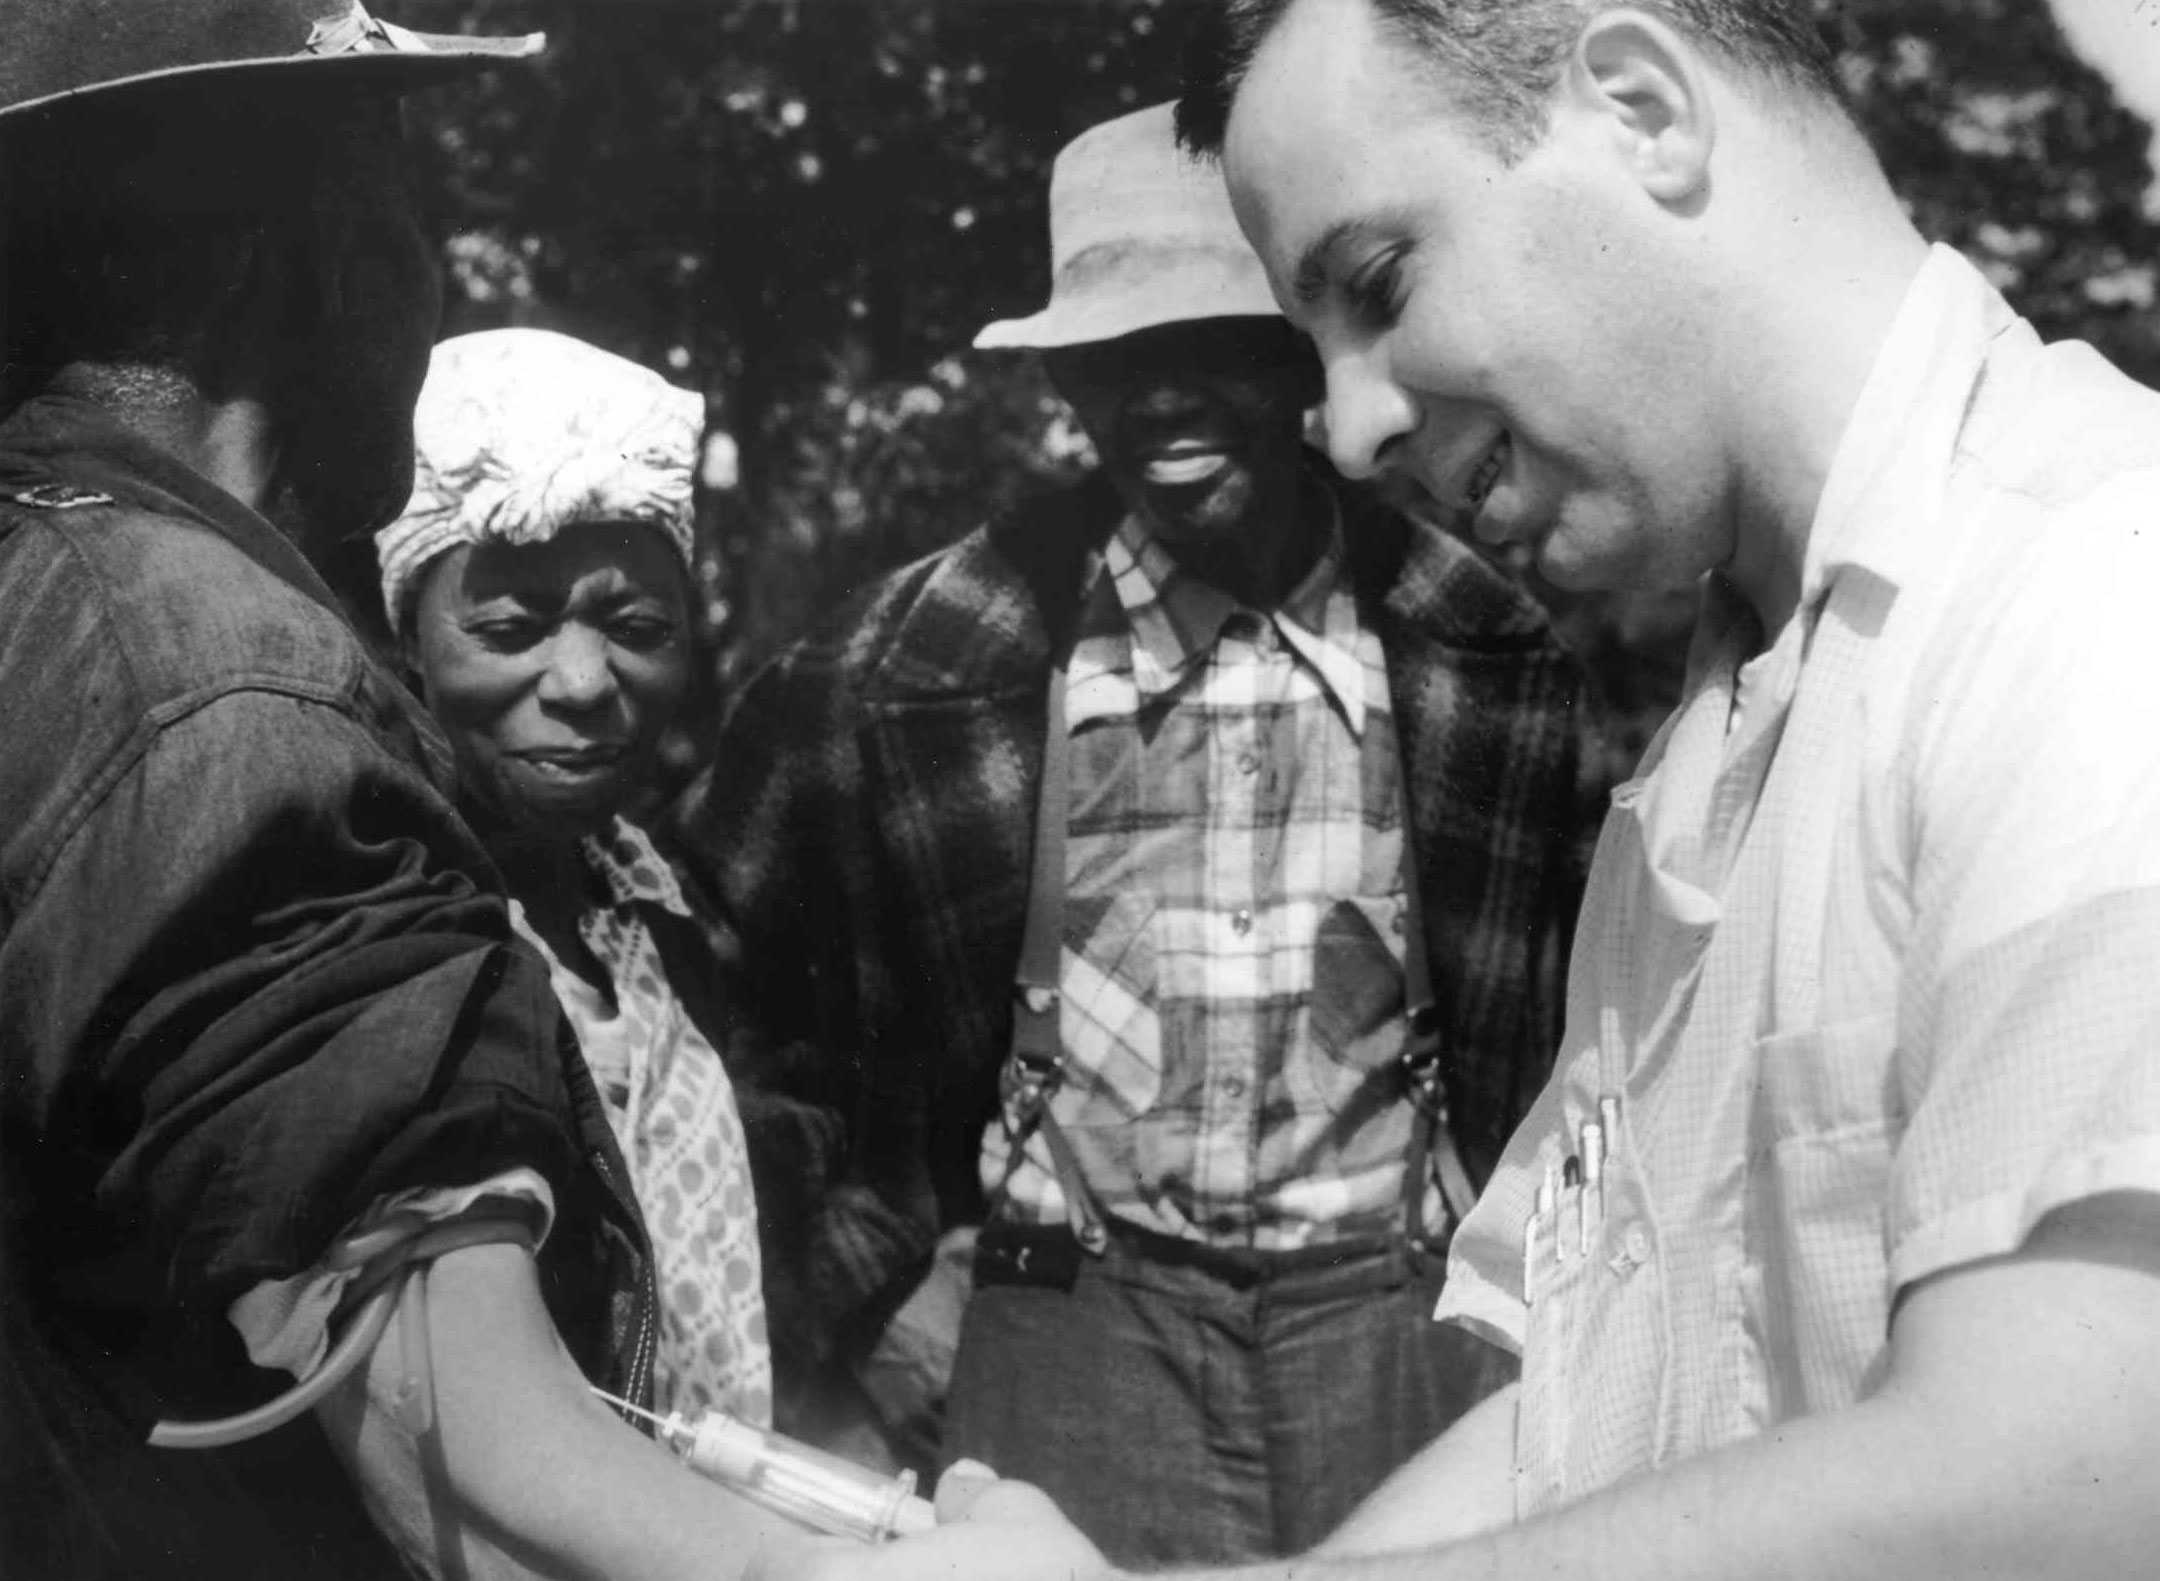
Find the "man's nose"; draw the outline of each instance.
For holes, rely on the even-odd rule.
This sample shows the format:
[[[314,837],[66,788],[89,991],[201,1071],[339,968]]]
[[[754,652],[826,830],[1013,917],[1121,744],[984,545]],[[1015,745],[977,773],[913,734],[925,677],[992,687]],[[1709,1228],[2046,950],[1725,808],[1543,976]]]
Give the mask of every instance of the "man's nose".
[[[608,660],[608,645],[601,633],[587,626],[572,623],[559,631],[550,647],[547,667],[540,679],[539,695],[541,702],[569,709],[589,709],[607,700],[615,689],[615,678]]]
[[[1417,426],[1419,410],[1409,394],[1389,375],[1376,347],[1331,357],[1326,366],[1326,426],[1330,455],[1338,471],[1352,479],[1368,479],[1396,462],[1406,438]]]

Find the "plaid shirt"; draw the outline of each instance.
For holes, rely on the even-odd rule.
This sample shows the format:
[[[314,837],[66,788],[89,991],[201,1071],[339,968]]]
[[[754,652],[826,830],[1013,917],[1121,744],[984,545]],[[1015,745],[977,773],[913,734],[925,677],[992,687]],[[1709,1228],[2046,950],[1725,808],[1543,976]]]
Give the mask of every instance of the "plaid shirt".
[[[1278,1250],[1391,1229],[1398,1219],[1411,1116],[1393,1064],[1403,1032],[1401,776],[1383,653],[1343,577],[1340,524],[1333,525],[1319,561],[1277,610],[1263,615],[1182,569],[1138,519],[1124,520],[1090,582],[1067,685],[1073,761],[1061,1005],[1066,1077],[1051,1103],[1096,1202],[1113,1216],[1165,1234]],[[1006,1213],[1026,1221],[1060,1222],[1065,1198],[1039,1134],[1008,1178],[1009,1129],[995,1122],[984,1135],[985,1188],[1007,1181]]]
[[[980,1149],[1009,1043],[1051,657],[1076,628],[1088,567],[1124,514],[1101,480],[1033,499],[945,550],[883,578],[755,676],[729,711],[710,772],[677,811],[671,838],[717,910],[723,971],[713,985],[732,1022],[724,1048],[745,1099],[771,1092],[832,1114],[847,1138],[835,1175],[789,1244],[801,1246],[805,1307],[774,1325],[812,1353],[855,1348],[918,1277],[940,1227],[981,1217]],[[1550,1065],[1569,933],[1610,773],[1581,672],[1533,599],[1465,546],[1393,513],[1365,491],[1339,481],[1345,579],[1385,654],[1395,739],[1407,775],[1432,973],[1445,1024],[1454,1133],[1477,1173],[1494,1157]],[[783,1263],[767,1238],[767,1281]]]

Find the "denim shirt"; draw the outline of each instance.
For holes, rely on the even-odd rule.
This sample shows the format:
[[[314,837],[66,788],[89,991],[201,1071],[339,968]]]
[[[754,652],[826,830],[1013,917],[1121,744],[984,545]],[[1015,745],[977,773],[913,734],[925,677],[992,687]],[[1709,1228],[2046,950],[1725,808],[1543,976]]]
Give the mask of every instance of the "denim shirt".
[[[642,1391],[651,1311],[641,1229],[583,1063],[561,1025],[544,966],[512,939],[495,872],[450,805],[446,748],[419,707],[366,651],[309,565],[266,521],[87,402],[45,396],[0,422],[0,1513],[0,1548],[38,1574],[254,1574],[305,1556],[313,1573],[384,1573],[384,1555],[311,1421],[250,1448],[199,1455],[143,1447],[150,1421],[242,1410],[280,1382],[250,1368],[223,1314],[242,1290],[305,1268],[372,1199],[405,1186],[462,1184],[523,1163],[549,1179],[559,1209],[541,1275],[557,1324],[588,1374]]]

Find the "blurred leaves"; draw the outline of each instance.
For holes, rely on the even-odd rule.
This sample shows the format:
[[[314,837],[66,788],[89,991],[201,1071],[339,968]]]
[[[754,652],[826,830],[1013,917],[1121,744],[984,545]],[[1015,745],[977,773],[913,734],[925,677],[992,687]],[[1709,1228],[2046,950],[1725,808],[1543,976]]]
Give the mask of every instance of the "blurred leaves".
[[[2146,383],[2160,381],[2160,330],[2151,317],[2160,233],[2147,209],[2149,126],[2118,104],[2106,80],[2071,51],[2044,0],[1847,0],[1823,8],[1860,115],[1922,231],[1965,251],[2048,337],[2085,337]]]
[[[537,66],[431,96],[419,112],[452,295],[446,330],[542,322],[648,362],[708,394],[713,422],[736,441],[736,487],[716,503],[718,595],[733,652],[763,652],[845,588],[952,537],[1039,477],[1071,467],[1072,437],[1030,358],[956,356],[989,318],[1034,308],[1046,286],[1045,181],[1054,152],[1087,124],[1174,91],[1175,49],[1163,46],[1164,0],[440,0],[414,0],[398,12],[411,25],[447,30],[548,30],[552,48]]]
[[[1046,289],[1045,182],[1056,149],[1094,121],[1173,94],[1188,0],[406,0],[398,20],[441,30],[548,30],[553,47],[538,65],[430,96],[418,114],[452,299],[448,330],[534,322],[588,337],[707,393],[724,465],[708,457],[711,491],[712,605],[724,654],[737,664],[764,652],[876,573],[949,540],[1040,479],[1084,463],[1085,447],[1028,357],[965,350],[982,323],[1037,307]],[[1860,115],[1922,229],[1967,251],[2049,335],[2082,334],[2139,377],[2160,379],[2155,226],[2145,210],[2147,130],[2066,47],[2043,0],[1852,0],[1822,9]],[[1646,733],[1676,684],[1685,599],[1563,600],[1563,617]]]

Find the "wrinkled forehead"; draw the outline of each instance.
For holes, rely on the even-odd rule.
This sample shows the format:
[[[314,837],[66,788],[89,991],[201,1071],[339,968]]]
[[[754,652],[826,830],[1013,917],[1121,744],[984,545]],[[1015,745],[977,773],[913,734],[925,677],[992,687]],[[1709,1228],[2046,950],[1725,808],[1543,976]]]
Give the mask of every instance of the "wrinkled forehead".
[[[535,605],[557,605],[579,595],[645,594],[669,597],[682,590],[687,581],[678,557],[661,528],[638,522],[598,520],[571,523],[550,537],[538,541],[514,542],[490,537],[447,554],[437,569],[451,598],[477,604],[504,597]]]

